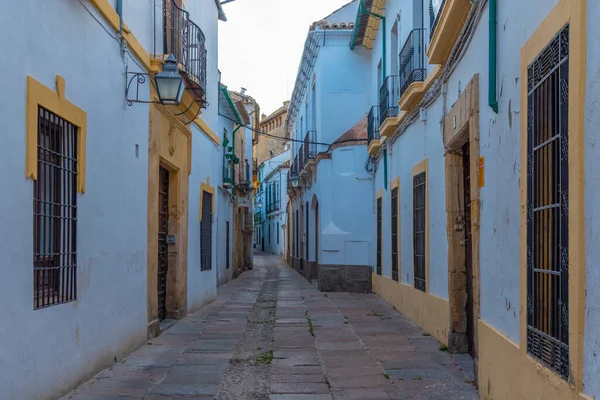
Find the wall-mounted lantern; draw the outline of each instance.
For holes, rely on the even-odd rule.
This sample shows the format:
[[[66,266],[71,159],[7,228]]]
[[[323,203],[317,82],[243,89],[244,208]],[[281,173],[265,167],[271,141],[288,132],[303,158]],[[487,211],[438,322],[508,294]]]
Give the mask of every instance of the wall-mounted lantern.
[[[134,103],[156,103],[166,105],[179,105],[183,96],[185,89],[185,84],[183,78],[179,73],[177,61],[172,53],[170,54],[163,64],[163,70],[154,76],[155,84],[159,100],[157,101],[150,101],[140,100],[139,96],[140,86],[146,82],[146,77],[151,77],[151,74],[136,72],[126,72],[127,81],[126,88],[126,101],[130,106]],[[136,82],[135,91],[135,98],[129,98],[134,80]]]

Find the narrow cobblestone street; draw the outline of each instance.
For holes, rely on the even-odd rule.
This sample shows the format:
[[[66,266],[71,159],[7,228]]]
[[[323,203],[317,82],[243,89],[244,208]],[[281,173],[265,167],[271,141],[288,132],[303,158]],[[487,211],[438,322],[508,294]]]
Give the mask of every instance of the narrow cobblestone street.
[[[398,313],[374,294],[321,293],[277,257],[260,254],[255,256],[255,268],[220,288],[217,300],[180,321],[164,333],[113,366],[103,371],[74,391],[64,396],[62,400],[163,399],[261,399],[286,400],[479,399],[469,371],[469,359],[448,354],[440,344]]]

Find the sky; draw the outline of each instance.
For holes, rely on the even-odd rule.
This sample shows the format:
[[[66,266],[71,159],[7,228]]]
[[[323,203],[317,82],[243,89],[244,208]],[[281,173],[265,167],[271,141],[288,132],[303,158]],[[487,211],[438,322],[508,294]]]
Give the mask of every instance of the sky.
[[[228,21],[219,23],[219,68],[221,72],[221,82],[231,90],[239,91],[241,87],[248,89],[246,93],[259,102],[261,113],[269,114],[281,106],[283,102],[291,97],[307,32],[312,22],[322,19],[351,0],[237,0],[223,6]]]

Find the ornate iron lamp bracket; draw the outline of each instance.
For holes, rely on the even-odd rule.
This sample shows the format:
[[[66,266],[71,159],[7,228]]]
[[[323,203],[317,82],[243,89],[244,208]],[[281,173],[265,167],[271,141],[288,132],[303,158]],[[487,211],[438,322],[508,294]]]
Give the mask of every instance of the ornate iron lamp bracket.
[[[156,104],[160,104],[160,101],[156,101],[140,100],[140,86],[144,85],[148,79],[149,82],[151,82],[151,75],[147,73],[139,72],[128,72],[126,68],[126,89],[125,96],[128,106],[132,106],[133,103]],[[130,95],[135,96],[130,99]],[[133,88],[132,85],[136,85]]]

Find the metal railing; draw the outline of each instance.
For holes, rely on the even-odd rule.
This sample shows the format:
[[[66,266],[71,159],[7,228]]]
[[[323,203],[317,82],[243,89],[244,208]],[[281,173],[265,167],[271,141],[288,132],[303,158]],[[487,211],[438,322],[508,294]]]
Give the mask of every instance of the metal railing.
[[[232,185],[235,184],[235,172],[233,163],[230,162],[226,160],[223,166],[223,183],[227,183]]]
[[[433,0],[429,0],[429,5],[430,27],[430,39],[432,38],[441,15],[443,9],[445,4],[445,0],[441,0],[441,1],[437,14],[435,12],[433,5]]]
[[[298,170],[297,168],[298,173],[304,169],[305,163],[306,161],[304,155],[304,145],[301,145],[299,149],[297,157],[298,157]]]
[[[413,82],[419,82],[424,80],[426,74],[425,53],[424,40],[425,28],[418,28],[412,30],[407,39],[399,55],[399,73],[400,95],[401,97]]]
[[[304,157],[305,163],[315,159],[317,154],[317,146],[316,142],[317,138],[317,133],[315,130],[307,131],[304,141]]]
[[[253,158],[252,165],[252,172],[253,176],[259,175],[258,174],[258,162],[257,158]]]
[[[180,70],[185,73],[187,80],[186,85],[192,89],[202,89],[202,96],[206,90],[207,76],[207,58],[206,41],[205,36],[200,27],[191,20],[188,12],[180,8],[177,4],[175,0],[166,0],[164,4],[164,43],[165,53],[174,55],[179,65]]]
[[[398,75],[393,75],[387,77],[380,89],[379,96],[380,101],[379,104],[379,115],[381,125],[388,117],[395,117],[398,115],[399,111],[398,101],[400,97],[400,80]]]
[[[380,134],[379,129],[380,125],[379,120],[379,113],[378,106],[373,106],[370,111],[368,115],[367,123],[368,133],[368,144],[370,144],[372,140],[380,140]]]

